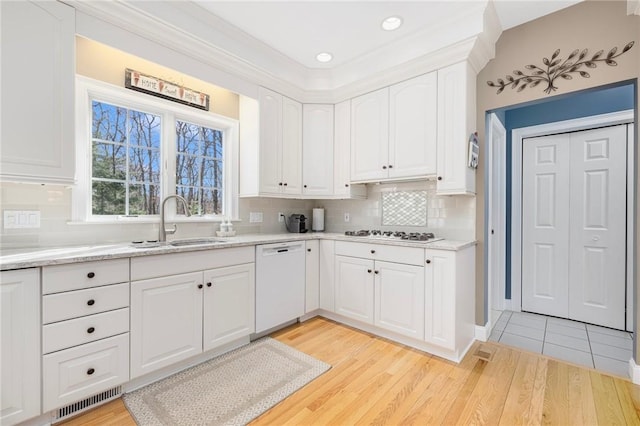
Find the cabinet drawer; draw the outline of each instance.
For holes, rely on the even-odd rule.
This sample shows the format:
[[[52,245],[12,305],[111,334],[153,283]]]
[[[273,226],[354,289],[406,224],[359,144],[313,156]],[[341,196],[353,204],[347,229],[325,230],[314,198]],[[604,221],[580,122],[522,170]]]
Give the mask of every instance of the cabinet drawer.
[[[49,411],[103,391],[129,381],[129,333],[117,336],[47,355],[43,356],[43,412]]]
[[[93,315],[70,320],[47,325],[43,326],[43,353],[45,354],[67,348],[109,337],[129,331],[129,309],[125,308],[117,310]]]
[[[129,306],[129,283],[119,284],[55,294],[47,295],[43,297],[43,324],[47,324],[88,315],[109,311]]]
[[[129,281],[129,259],[114,259],[103,261],[78,263],[66,265],[60,265],[44,267],[42,271],[42,286],[43,294],[48,294],[101,286]]]
[[[335,254],[339,255],[386,261],[391,262],[423,266],[424,258],[424,249],[419,248],[395,246],[390,245],[366,243],[354,242],[336,241],[335,246]]]

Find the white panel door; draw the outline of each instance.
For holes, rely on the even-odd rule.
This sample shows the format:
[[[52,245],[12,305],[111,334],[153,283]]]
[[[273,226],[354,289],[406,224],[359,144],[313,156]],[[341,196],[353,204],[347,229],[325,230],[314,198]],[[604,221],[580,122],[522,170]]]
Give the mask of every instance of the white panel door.
[[[570,246],[569,263],[569,318],[619,329],[625,328],[626,257],[626,125],[612,127],[574,133],[571,136],[571,217],[569,233]]]
[[[522,310],[562,317],[568,317],[569,244],[568,235],[570,213],[569,206],[570,184],[569,180],[570,152],[569,135],[555,135],[543,137],[529,138],[523,141],[522,253]]]
[[[334,144],[334,105],[306,104],[303,107],[303,190],[303,194],[324,196],[333,194],[334,160],[333,156]]]
[[[260,158],[259,162],[260,172],[260,193],[277,194],[281,192],[282,184],[282,96],[265,88],[259,88]]]
[[[342,315],[371,324],[373,324],[374,318],[374,273],[373,275],[374,263],[372,260],[342,256],[335,256],[335,271],[336,275],[335,288],[335,312]]]
[[[131,378],[138,377],[202,352],[202,311],[203,276],[202,272],[184,274],[133,282],[131,284]]]
[[[308,313],[317,309],[320,307],[320,240],[309,240],[305,242],[306,253],[305,268],[305,313]]]
[[[389,92],[390,115],[389,120],[389,177],[394,178],[436,175],[437,114],[437,75],[435,71],[403,82],[390,87]]]
[[[425,324],[424,317],[424,293],[425,289],[424,282],[424,267],[387,262],[375,261],[375,308],[374,325],[420,340],[424,340],[424,328]]]
[[[282,190],[283,194],[299,195],[302,191],[302,104],[291,99],[283,97],[282,104],[282,176],[283,183]]]
[[[389,106],[389,88],[384,88],[377,91],[351,99],[351,181],[368,181],[378,179],[384,179],[388,177]]]
[[[204,276],[205,285],[204,290],[203,313],[203,350],[209,350],[243,337],[248,336],[255,331],[255,263],[245,264],[205,271]]]
[[[444,250],[425,249],[425,341],[454,350],[456,346],[456,260],[456,252]]]

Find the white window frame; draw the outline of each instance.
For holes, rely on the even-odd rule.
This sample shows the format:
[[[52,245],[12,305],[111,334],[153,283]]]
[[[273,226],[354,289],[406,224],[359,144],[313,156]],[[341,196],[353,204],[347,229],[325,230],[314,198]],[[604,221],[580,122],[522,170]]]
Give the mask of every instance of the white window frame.
[[[238,219],[239,165],[239,122],[234,119],[164,100],[82,76],[76,76],[76,183],[72,190],[72,221],[84,223],[115,223],[120,222],[159,223],[159,215],[120,216],[92,216],[92,183],[91,169],[92,165],[91,135],[92,125],[92,100],[95,99],[132,109],[159,115],[162,121],[161,168],[161,201],[165,197],[176,193],[175,169],[176,165],[176,148],[175,125],[166,125],[179,120],[215,129],[222,131],[224,144],[223,159],[223,211],[221,215],[211,215],[193,216],[176,215],[174,199],[167,202],[165,217],[170,222],[218,222],[225,218]]]

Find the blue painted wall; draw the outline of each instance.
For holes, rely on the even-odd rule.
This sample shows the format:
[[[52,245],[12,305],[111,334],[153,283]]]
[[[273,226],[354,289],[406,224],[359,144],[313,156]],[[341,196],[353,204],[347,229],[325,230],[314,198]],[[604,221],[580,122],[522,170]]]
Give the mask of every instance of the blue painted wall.
[[[608,113],[626,110],[635,109],[635,82],[602,89],[593,89],[573,94],[559,96],[523,106],[502,108],[491,112],[496,113],[504,124],[507,131],[506,152],[506,208],[506,298],[511,299],[511,199],[512,184],[511,180],[512,166],[512,148],[511,131],[514,129]]]

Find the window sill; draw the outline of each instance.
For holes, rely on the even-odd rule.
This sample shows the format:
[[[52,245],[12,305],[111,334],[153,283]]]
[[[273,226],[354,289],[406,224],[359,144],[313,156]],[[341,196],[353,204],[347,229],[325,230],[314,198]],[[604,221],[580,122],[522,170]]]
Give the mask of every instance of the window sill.
[[[114,219],[88,220],[84,221],[80,220],[67,221],[66,224],[74,226],[79,225],[125,225],[130,224],[134,225],[147,224],[160,224],[160,218],[136,217],[119,217]],[[190,216],[192,217],[165,218],[165,223],[219,223],[227,219],[222,217],[204,217]],[[230,218],[230,222],[243,222],[238,218]]]

